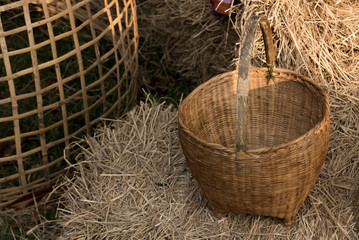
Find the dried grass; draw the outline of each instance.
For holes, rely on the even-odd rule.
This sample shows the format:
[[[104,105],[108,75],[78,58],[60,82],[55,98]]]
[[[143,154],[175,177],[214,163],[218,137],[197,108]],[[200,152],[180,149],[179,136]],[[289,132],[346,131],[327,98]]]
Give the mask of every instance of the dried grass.
[[[214,16],[211,13],[210,1],[204,0],[197,1],[179,0],[149,0],[139,6],[139,27],[140,35],[144,40],[141,51],[145,58],[155,50],[162,55],[161,66],[164,70],[170,66],[174,68],[180,79],[191,79],[193,83],[200,83],[206,81],[212,76],[229,69],[236,55],[235,50],[236,43],[240,44],[243,31],[246,20],[254,11],[264,13],[270,20],[275,34],[274,36],[277,46],[277,63],[279,67],[287,68],[307,74],[319,81],[332,83],[336,88],[340,87],[336,79],[344,80],[353,93],[354,100],[359,101],[358,81],[352,82],[352,78],[358,80],[358,39],[359,3],[355,1],[307,1],[269,0],[265,1],[257,0],[243,0],[240,4],[233,6],[231,18]],[[254,58],[261,59],[255,65],[263,64],[264,60],[262,45],[259,41],[254,49]]]
[[[62,201],[63,208],[59,209],[61,225],[63,226],[62,239],[185,239],[356,239],[354,215],[352,207],[353,193],[359,183],[355,178],[346,175],[345,170],[334,175],[329,174],[331,166],[336,164],[330,155],[324,170],[310,195],[305,202],[292,226],[284,227],[281,220],[267,217],[235,214],[230,214],[219,220],[213,216],[197,184],[191,176],[182,153],[177,133],[177,113],[172,107],[146,102],[135,108],[123,120],[117,120],[98,130],[96,136],[86,140],[88,147],[83,149],[81,162],[75,166],[76,171],[74,178],[65,180],[65,185],[68,189],[63,196]],[[358,173],[358,167],[352,171]]]
[[[139,52],[144,61],[150,61],[154,58],[159,58],[159,62],[150,64],[149,68],[142,69],[143,83],[149,85],[150,83],[147,74],[160,70],[159,74],[164,73],[170,75],[178,81],[185,81],[189,80],[192,84],[196,85],[205,81],[217,74],[228,70],[236,54],[234,50],[238,37],[234,31],[229,31],[230,25],[228,18],[223,16],[219,17],[214,16],[211,11],[212,7],[209,0],[169,0],[165,1],[159,0],[148,0],[138,6],[139,33],[142,41]]]

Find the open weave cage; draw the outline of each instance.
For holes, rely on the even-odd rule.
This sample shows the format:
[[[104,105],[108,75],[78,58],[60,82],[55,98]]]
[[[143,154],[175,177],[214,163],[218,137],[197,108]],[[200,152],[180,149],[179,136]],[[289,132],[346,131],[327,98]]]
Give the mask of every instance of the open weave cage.
[[[127,111],[136,99],[136,79],[138,59],[138,38],[135,0],[35,0],[24,0],[22,1],[6,1],[0,7],[0,155],[0,207],[7,205],[22,197],[42,189],[50,187],[66,167],[65,156],[69,161],[75,150],[70,153],[67,149],[73,137],[91,133],[91,127],[110,114],[120,115]]]
[[[239,71],[233,71],[217,75],[198,87],[186,97],[179,109],[179,135],[183,151],[191,171],[204,193],[214,213],[219,216],[223,213],[243,213],[270,216],[284,219],[286,225],[290,225],[316,181],[324,164],[329,144],[330,121],[328,96],[321,87],[312,80],[300,74],[286,69],[250,68],[250,56],[251,45],[247,46],[253,40],[255,25],[249,24],[252,28],[243,44]],[[245,104],[238,104],[238,88],[247,88],[248,99]],[[238,123],[243,124],[245,148],[238,144]],[[269,21],[261,21],[262,31],[267,33],[264,39],[271,39]],[[269,53],[266,41],[267,64],[272,66],[274,56],[273,43]],[[270,69],[275,80],[268,79]],[[239,106],[244,106],[244,111],[238,111]],[[243,84],[241,78],[246,79]]]

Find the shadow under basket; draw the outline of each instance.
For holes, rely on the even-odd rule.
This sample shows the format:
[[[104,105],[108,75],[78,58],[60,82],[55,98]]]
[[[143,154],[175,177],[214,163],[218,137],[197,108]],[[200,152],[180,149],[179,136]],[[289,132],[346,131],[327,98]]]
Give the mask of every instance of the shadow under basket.
[[[238,71],[227,72],[214,77],[194,90],[183,102],[179,110],[179,135],[183,151],[193,176],[197,180],[207,199],[212,210],[216,216],[220,217],[222,213],[237,213],[261,215],[282,218],[286,225],[290,225],[294,220],[297,213],[316,181],[323,166],[329,146],[330,122],[328,97],[318,84],[304,76],[289,70],[279,69],[273,69],[274,81],[267,82],[268,68],[252,68],[250,71],[246,133],[247,150],[242,157],[238,157],[236,146],[236,92],[238,77]]]

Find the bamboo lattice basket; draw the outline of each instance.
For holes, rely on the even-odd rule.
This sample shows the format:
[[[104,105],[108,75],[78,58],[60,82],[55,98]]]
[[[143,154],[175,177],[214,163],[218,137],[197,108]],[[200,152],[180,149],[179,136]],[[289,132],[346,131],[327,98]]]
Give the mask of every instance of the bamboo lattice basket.
[[[328,151],[330,130],[329,104],[327,95],[321,87],[312,80],[293,71],[282,69],[274,69],[274,51],[271,32],[268,20],[264,17],[252,16],[247,25],[245,38],[241,52],[239,70],[221,74],[214,77],[198,87],[184,100],[179,110],[179,135],[182,148],[192,174],[203,191],[214,214],[219,217],[224,213],[243,213],[270,216],[284,219],[285,226],[292,224],[298,211],[318,178]],[[251,51],[255,30],[259,21],[265,41],[268,68],[250,67]]]
[[[80,0],[76,1],[66,0],[35,0],[13,1],[7,0],[5,5],[0,6],[0,157],[0,207],[8,205],[19,199],[50,187],[67,166],[64,155],[70,162],[76,150],[69,152],[68,147],[74,137],[80,137],[91,132],[91,127],[110,114],[120,115],[127,111],[136,99],[136,79],[138,59],[138,41],[136,7],[136,0]]]

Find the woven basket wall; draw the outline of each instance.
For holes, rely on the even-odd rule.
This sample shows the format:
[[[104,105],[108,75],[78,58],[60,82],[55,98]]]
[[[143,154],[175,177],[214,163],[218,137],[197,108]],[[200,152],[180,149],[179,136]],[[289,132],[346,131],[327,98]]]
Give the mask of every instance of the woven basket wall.
[[[30,193],[51,186],[66,167],[65,157],[71,160],[76,150],[69,152],[67,148],[73,139],[91,133],[91,127],[103,118],[112,114],[121,115],[136,101],[136,85],[138,38],[135,0],[63,0],[59,1],[47,0],[25,1],[4,1],[8,3],[0,7],[0,208]]]
[[[183,102],[179,110],[179,134],[182,148],[192,174],[199,184],[205,195],[213,212],[218,216],[222,213],[243,213],[270,216],[285,219],[285,224],[290,225],[313,186],[319,175],[324,163],[329,143],[329,134],[330,122],[328,98],[323,90],[310,79],[289,70],[281,69],[275,69],[273,73],[276,78],[275,83],[271,83],[267,86],[267,68],[254,68],[250,70],[250,87],[248,103],[247,137],[248,149],[243,158],[237,158],[235,145],[236,113],[236,90],[238,75],[236,71],[229,72],[218,75],[196,88]]]
[[[270,23],[265,16],[253,14],[247,21],[245,35],[240,53],[239,67],[236,71],[228,72],[216,76],[199,86],[183,100],[178,113],[180,142],[190,170],[202,189],[214,214],[219,217],[224,213],[244,213],[276,217],[284,219],[284,225],[291,225],[298,211],[314,185],[322,169],[329,145],[330,129],[330,113],[328,96],[322,88],[310,78],[289,70],[275,68],[275,54],[271,31]],[[252,46],[258,23],[261,28],[265,46],[267,67],[263,68],[250,67]]]

